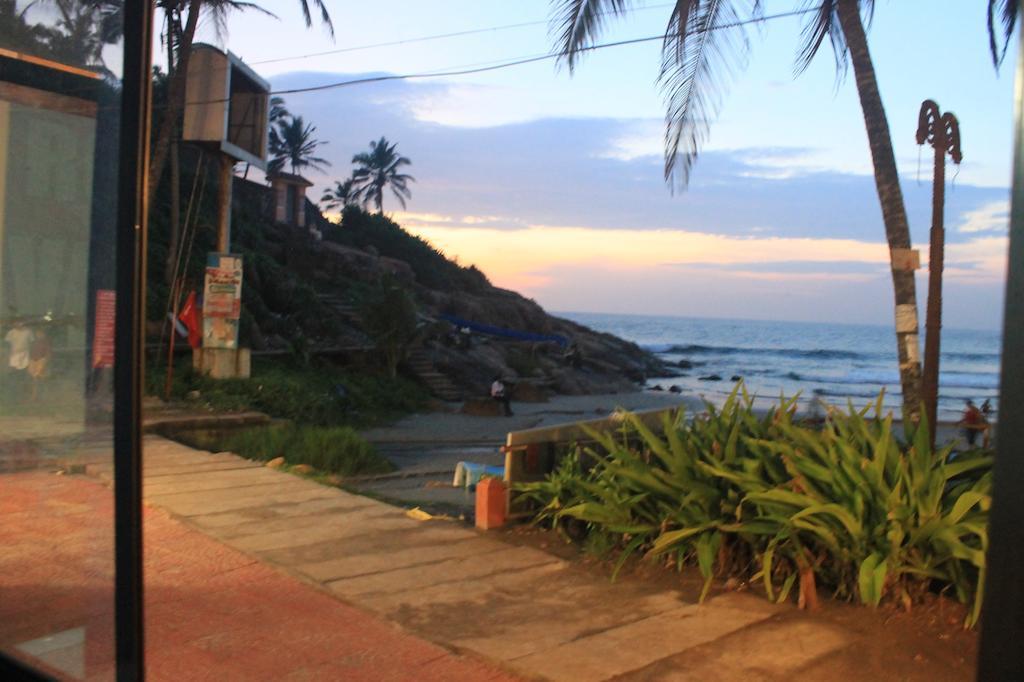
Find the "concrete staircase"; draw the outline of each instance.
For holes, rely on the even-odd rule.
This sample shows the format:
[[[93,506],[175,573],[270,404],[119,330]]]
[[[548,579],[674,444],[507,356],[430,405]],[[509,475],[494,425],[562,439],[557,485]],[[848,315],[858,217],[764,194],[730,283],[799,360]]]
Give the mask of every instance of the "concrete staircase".
[[[436,397],[449,402],[462,401],[462,395],[458,388],[443,374],[437,371],[430,354],[426,349],[419,348],[411,351],[405,362],[407,367],[422,383],[426,385],[432,394]]]
[[[345,320],[358,326],[361,322],[358,312],[356,308],[337,294],[318,292],[317,297],[320,303],[331,308],[341,316]]]

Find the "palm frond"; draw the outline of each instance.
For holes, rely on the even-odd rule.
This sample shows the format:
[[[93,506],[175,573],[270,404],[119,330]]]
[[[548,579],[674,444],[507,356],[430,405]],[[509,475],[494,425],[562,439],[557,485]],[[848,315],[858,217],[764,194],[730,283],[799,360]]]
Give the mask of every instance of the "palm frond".
[[[745,64],[750,45],[733,3],[723,0],[677,0],[673,8],[662,45],[662,65],[658,80],[666,102],[664,177],[673,190],[678,186],[684,188],[688,183],[690,171],[709,132],[709,123],[719,111],[721,102],[720,91],[734,71]],[[749,2],[752,15],[757,15],[761,9],[759,0]]]
[[[314,0],[315,5],[320,11],[321,22],[327,29],[333,40],[335,34],[333,24],[327,8],[322,0]],[[306,27],[308,28],[312,26],[312,18],[308,0],[299,0],[303,14]]]
[[[987,10],[987,21],[990,49],[994,66],[998,69],[1005,57],[1009,42],[1014,32],[1017,19],[1021,9],[1018,0],[989,0]],[[1001,46],[997,35],[996,18],[998,14],[998,20],[1002,25],[1003,32]]]
[[[550,25],[550,33],[555,36],[559,54],[559,63],[565,63],[572,72],[579,58],[581,50],[592,44],[600,34],[604,24],[604,17],[609,14],[620,15],[627,11],[632,3],[628,0],[565,0],[554,10]]]

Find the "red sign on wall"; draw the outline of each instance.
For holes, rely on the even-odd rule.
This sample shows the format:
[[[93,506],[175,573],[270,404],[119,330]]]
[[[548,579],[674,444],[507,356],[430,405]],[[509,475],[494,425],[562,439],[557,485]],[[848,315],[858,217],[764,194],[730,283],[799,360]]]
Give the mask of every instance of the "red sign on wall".
[[[93,368],[110,368],[114,366],[115,352],[115,341],[116,295],[115,290],[98,290],[96,294],[95,321],[93,342],[92,363]]]

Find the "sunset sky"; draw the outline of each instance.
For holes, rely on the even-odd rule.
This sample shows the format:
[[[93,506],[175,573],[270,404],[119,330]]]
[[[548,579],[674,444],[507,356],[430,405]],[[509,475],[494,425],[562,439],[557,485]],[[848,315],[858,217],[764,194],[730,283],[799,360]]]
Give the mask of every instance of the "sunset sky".
[[[750,27],[750,61],[723,93],[723,107],[686,192],[671,193],[662,180],[663,105],[654,82],[660,61],[658,42],[600,50],[585,57],[574,75],[548,61],[467,76],[412,79],[286,95],[287,108],[314,123],[332,166],[326,174],[310,173],[315,199],[326,185],[351,173],[350,157],[383,134],[413,161],[413,196],[406,211],[386,197],[384,211],[464,264],[475,263],[499,286],[515,289],[553,311],[595,311],[890,324],[893,307],[888,259],[862,119],[852,75],[837,85],[831,50],[823,51],[808,71],[794,79],[793,63],[803,18],[783,18]],[[998,74],[988,56],[983,2],[952,0],[878,0],[869,40],[890,124],[915,246],[926,260],[930,215],[932,151],[917,147],[914,137],[921,100],[931,98],[960,117],[965,162],[947,170],[945,324],[956,327],[996,328],[1001,319],[1012,136],[1013,52]],[[295,2],[264,2],[281,20],[250,13],[233,14],[222,39],[205,25],[202,39],[227,46],[282,90],[348,80],[372,74],[420,74],[545,54],[551,47],[548,1],[453,0],[415,3],[383,0],[373,3],[329,2],[336,29],[334,42],[319,26],[305,31]],[[604,41],[661,35],[670,10],[665,2],[638,3],[628,18],[610,22]],[[352,48],[513,24],[518,27],[364,49]],[[785,12],[803,5],[793,0],[767,0],[764,14]],[[923,311],[926,271],[922,269],[918,292]],[[333,50],[335,54],[279,60]]]

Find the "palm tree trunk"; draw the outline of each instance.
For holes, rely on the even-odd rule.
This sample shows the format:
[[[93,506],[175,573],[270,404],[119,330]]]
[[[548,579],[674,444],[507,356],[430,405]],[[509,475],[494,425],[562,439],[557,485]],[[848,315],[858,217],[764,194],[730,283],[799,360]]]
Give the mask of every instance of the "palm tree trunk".
[[[837,12],[853,65],[873,163],[875,180],[892,261],[895,250],[911,249],[909,229],[888,125],[859,12],[859,0],[838,0]],[[919,420],[921,405],[921,372],[918,333],[915,271],[896,267],[896,262],[891,262],[896,316],[896,332],[904,417],[915,421]]]
[[[149,182],[147,192],[147,203],[152,203],[156,188],[159,185],[167,158],[176,123],[184,104],[186,80],[192,45],[197,27],[201,7],[203,0],[190,0],[188,18],[179,44],[177,65],[168,65],[169,72],[172,68],[170,79],[167,106],[153,147],[149,173]]]

